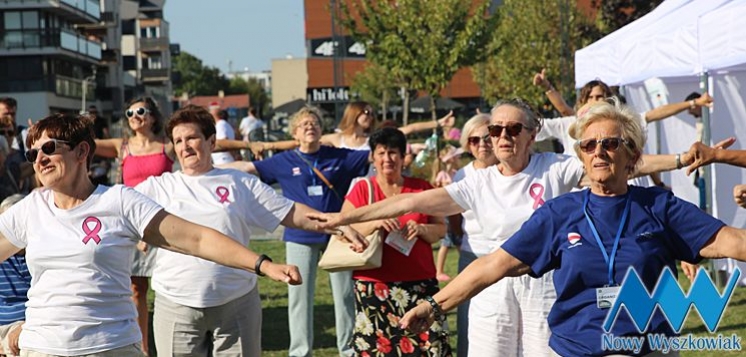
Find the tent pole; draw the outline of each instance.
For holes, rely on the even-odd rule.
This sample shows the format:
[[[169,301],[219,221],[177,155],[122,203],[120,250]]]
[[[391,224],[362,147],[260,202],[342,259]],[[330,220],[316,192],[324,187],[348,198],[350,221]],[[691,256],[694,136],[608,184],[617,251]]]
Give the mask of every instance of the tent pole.
[[[700,208],[711,215],[713,214],[712,197],[712,165],[708,165],[699,169],[701,173],[698,184],[700,191]],[[712,145],[710,125],[710,114],[706,107],[702,108],[701,115],[703,129],[702,132],[702,143],[706,145]],[[709,267],[712,276],[716,286],[723,286],[722,276],[719,272],[716,265],[715,260],[710,260]],[[709,91],[709,77],[708,72],[704,71],[700,73],[700,89],[703,95]]]

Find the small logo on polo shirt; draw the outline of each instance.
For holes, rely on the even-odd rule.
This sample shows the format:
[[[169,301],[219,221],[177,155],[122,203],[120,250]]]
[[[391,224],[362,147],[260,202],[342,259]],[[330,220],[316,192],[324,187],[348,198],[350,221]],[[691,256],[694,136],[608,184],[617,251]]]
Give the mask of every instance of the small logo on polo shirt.
[[[301,175],[301,171],[299,167],[294,167],[293,166],[292,171],[293,176],[299,176]]]
[[[582,245],[581,239],[581,235],[579,233],[571,232],[572,233],[568,233],[567,237],[569,244],[570,242],[570,247],[568,248],[573,248],[577,246]]]

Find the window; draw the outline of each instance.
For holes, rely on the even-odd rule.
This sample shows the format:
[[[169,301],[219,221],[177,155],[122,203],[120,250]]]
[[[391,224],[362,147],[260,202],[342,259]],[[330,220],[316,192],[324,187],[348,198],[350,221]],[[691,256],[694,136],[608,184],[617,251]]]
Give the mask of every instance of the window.
[[[34,11],[24,11],[22,14],[23,28],[26,29],[38,29],[39,27],[39,17],[38,12]]]
[[[5,30],[16,30],[22,28],[21,17],[21,12],[10,11],[12,12],[5,12],[4,16]]]
[[[147,68],[150,69],[161,69],[162,65],[161,56],[152,56],[147,58]]]

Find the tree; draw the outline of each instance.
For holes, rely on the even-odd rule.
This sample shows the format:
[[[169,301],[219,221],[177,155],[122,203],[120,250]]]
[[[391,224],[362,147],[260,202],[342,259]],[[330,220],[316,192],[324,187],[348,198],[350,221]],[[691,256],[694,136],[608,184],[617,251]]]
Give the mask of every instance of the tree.
[[[574,63],[571,56],[575,51],[589,44],[599,36],[591,21],[578,12],[575,0],[555,0],[551,1],[529,0],[506,0],[498,10],[501,20],[488,47],[488,51],[494,51],[498,53],[473,71],[477,83],[481,84],[482,92],[485,98],[491,103],[500,98],[517,96],[537,105],[544,101],[543,90],[532,85],[532,76],[543,68],[547,68],[547,72],[552,78],[552,82],[557,89],[563,93],[574,93]]]
[[[397,98],[397,89],[396,85],[392,80],[390,75],[386,69],[380,66],[373,64],[368,64],[363,71],[357,73],[352,81],[351,92],[357,94],[358,98],[380,108],[383,116],[383,120],[387,120],[387,112],[393,99]]]
[[[185,92],[190,96],[203,95],[216,95],[218,91],[227,89],[229,86],[229,81],[220,72],[219,68],[204,66],[201,60],[187,52],[182,50],[179,55],[173,56],[173,71],[178,73],[180,80],[174,89],[174,95],[179,96]]]
[[[487,14],[487,10],[491,2],[487,0],[464,1],[460,0],[419,0],[375,1],[355,0],[348,5],[341,1],[340,6],[344,15],[340,18],[345,28],[357,39],[366,44],[366,58],[372,63],[385,69],[398,87],[404,88],[406,94],[411,89],[425,90],[433,98],[437,98],[441,89],[448,83],[459,69],[476,63],[486,56],[484,48],[496,24],[496,18]],[[406,125],[408,115],[408,94],[404,96],[404,121]]]
[[[257,112],[260,117],[269,110],[270,103],[270,99],[261,82],[255,78],[251,78],[247,81],[240,77],[233,77],[230,81],[226,94],[248,94],[250,99],[251,106],[257,109]]]
[[[610,33],[638,19],[651,11],[664,1],[662,0],[593,0],[592,6],[599,11],[597,18],[596,24],[601,33],[605,35]]]

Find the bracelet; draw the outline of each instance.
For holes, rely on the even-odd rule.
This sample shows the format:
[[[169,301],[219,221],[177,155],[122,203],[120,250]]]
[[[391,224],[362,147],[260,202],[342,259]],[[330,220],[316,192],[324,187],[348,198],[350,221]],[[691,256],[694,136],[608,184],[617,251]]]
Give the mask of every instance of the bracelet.
[[[432,296],[427,296],[423,299],[429,303],[433,310],[433,312],[435,320],[440,321],[444,318],[444,313],[440,305],[434,300]]]
[[[690,109],[695,109],[696,107],[696,105],[695,100],[691,100],[690,99],[689,104]]]
[[[676,169],[680,169],[684,166],[683,165],[681,161],[681,154],[677,154],[675,155]]]
[[[555,90],[556,89],[552,86],[551,86],[545,90],[545,93],[547,93]]]
[[[261,265],[265,260],[270,262],[274,261],[266,255],[262,253],[256,261],[254,269],[256,275],[261,276],[262,276],[266,275],[262,273],[260,269]]]

